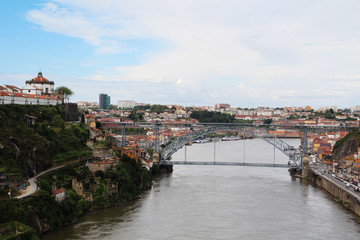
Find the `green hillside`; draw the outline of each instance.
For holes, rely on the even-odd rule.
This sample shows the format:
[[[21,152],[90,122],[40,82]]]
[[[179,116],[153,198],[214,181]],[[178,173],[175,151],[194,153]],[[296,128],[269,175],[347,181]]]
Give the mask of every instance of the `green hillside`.
[[[86,141],[90,135],[85,125],[78,123],[65,123],[64,118],[65,114],[62,106],[18,105],[0,105],[0,168],[6,171],[7,175],[18,179],[31,176],[51,166],[56,161],[64,161],[92,155],[86,145]],[[31,124],[31,120],[35,120],[34,124]]]

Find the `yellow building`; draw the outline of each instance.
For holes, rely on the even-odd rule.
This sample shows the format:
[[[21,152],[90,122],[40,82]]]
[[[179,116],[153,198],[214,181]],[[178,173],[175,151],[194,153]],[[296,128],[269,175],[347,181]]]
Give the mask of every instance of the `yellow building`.
[[[96,128],[96,124],[95,121],[91,121],[93,122],[90,122],[89,126],[91,127],[89,128]]]
[[[305,106],[305,111],[311,111],[312,107],[311,109],[311,106]]]

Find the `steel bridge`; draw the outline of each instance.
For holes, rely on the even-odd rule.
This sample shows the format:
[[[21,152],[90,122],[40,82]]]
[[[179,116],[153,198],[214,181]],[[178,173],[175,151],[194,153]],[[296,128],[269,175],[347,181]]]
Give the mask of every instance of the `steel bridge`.
[[[122,142],[125,146],[126,138],[125,133],[127,128],[145,127],[154,129],[155,133],[154,151],[159,153],[159,165],[170,165],[174,164],[191,165],[226,165],[249,166],[285,167],[295,168],[301,170],[302,168],[302,156],[308,154],[307,134],[308,132],[331,131],[351,131],[355,127],[343,126],[330,126],[308,125],[289,125],[255,124],[231,123],[182,123],[160,122],[157,121],[152,123],[145,123],[141,122],[135,123],[107,123],[103,123],[103,126],[109,128],[122,128]],[[272,145],[283,153],[289,158],[290,166],[283,164],[234,163],[224,162],[202,162],[204,163],[197,162],[167,161],[171,156],[185,145],[197,139],[200,139],[211,133],[224,132],[228,132],[231,131],[241,132],[247,135],[253,136],[264,140]],[[303,132],[303,144],[299,149],[292,146],[268,132],[269,129],[279,129],[297,129]],[[159,135],[160,128],[170,127],[168,126],[175,126],[185,128],[185,134],[168,143],[160,150]]]
[[[217,124],[215,125],[206,125],[199,130],[191,132],[177,138],[172,142],[163,148],[159,153],[160,157],[159,162],[160,165],[165,164],[167,159],[185,145],[197,139],[202,138],[206,135],[211,133],[235,131],[244,133],[248,135],[263,139],[264,140],[271,144],[285,154],[289,159],[293,163],[292,166],[300,169],[302,168],[302,157],[300,150],[292,146],[278,138],[272,135],[270,135],[266,129],[239,125],[221,124]]]

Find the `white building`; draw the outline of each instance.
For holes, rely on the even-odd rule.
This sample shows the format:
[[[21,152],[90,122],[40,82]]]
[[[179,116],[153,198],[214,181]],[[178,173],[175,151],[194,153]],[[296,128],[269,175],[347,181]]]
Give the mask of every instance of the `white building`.
[[[36,86],[29,85],[25,85],[27,86],[23,87],[22,92],[28,94],[36,94],[34,95],[38,94],[41,95],[42,90],[35,87]]]
[[[317,110],[317,112],[321,112],[325,113],[326,111],[331,109],[335,112],[337,112],[338,108],[337,106],[333,106],[329,107],[328,106],[324,107],[319,107]]]
[[[54,82],[47,79],[43,77],[41,72],[39,72],[37,77],[32,79],[33,80],[26,81],[26,86],[22,89],[15,86],[10,85],[0,86],[0,104],[10,104],[33,105],[58,105],[63,103],[63,96],[58,94],[54,93]]]
[[[60,202],[64,201],[66,197],[66,190],[63,188],[59,188],[61,189],[52,189],[52,192],[55,196],[55,201]]]
[[[99,107],[99,104],[96,102],[92,102],[81,101],[77,102],[77,104],[79,108],[82,108],[91,107],[89,108],[94,107]]]
[[[119,100],[117,105],[119,109],[132,109],[137,105],[135,101],[131,100]]]
[[[32,90],[33,92],[34,88],[31,87],[35,87],[38,91],[41,91],[41,94],[49,94],[54,93],[54,82],[47,79],[43,77],[42,72],[39,72],[37,77],[32,79],[28,81],[26,81],[26,86],[28,86],[26,89],[24,86],[24,89],[28,91]],[[30,93],[32,94],[37,94],[35,93]],[[29,93],[31,92],[27,92]]]
[[[352,112],[359,112],[360,110],[360,105],[355,105],[357,106],[354,106],[350,108]]]

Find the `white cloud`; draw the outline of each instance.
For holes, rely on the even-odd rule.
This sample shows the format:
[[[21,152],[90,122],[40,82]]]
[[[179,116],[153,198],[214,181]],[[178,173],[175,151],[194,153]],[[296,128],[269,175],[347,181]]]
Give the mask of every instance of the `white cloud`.
[[[101,75],[96,75],[89,78],[92,80],[99,81],[105,80],[103,79],[105,78]]]
[[[93,45],[100,45],[101,42],[100,39],[104,34],[101,29],[91,22],[91,20],[84,16],[80,10],[70,10],[66,8],[62,8],[55,4],[50,2],[46,4],[40,9],[35,9],[28,12],[27,17],[28,20],[41,26],[43,30],[47,31],[52,32],[60,33],[68,36],[81,38]]]
[[[246,84],[245,84],[242,82],[240,82],[237,86],[238,89],[245,89],[246,88]]]
[[[176,85],[177,83],[178,85],[182,83],[183,81],[184,80],[180,78],[176,81]]]
[[[44,30],[82,39],[94,47],[94,58],[104,55],[113,55],[132,50],[133,46],[127,46],[126,41],[151,39],[165,44],[161,48],[145,50],[141,55],[140,63],[131,65],[119,65],[108,71],[100,68],[97,76],[88,77],[93,80],[118,82],[127,84],[133,82],[153,88],[171,90],[163,95],[164,99],[177,97],[179,101],[190,100],[187,96],[195,92],[202,92],[203,97],[213,101],[230,98],[233,106],[247,100],[248,105],[254,103],[241,97],[246,96],[257,100],[256,104],[262,105],[270,103],[283,106],[285,98],[294,101],[291,105],[305,102],[314,97],[341,101],[341,97],[350,98],[355,96],[355,89],[336,89],[335,84],[348,79],[346,86],[354,88],[359,86],[358,82],[348,80],[358,80],[360,75],[358,60],[360,53],[360,24],[357,11],[360,2],[353,0],[346,5],[335,0],[323,1],[314,1],[256,0],[252,1],[220,0],[196,1],[191,0],[175,1],[159,0],[155,1],[87,0],[51,0],[41,7],[28,12],[27,19],[38,25]],[[229,92],[235,95],[237,91],[242,91],[242,96],[229,96]],[[221,80],[229,78],[235,80]],[[321,94],[314,91],[319,90]]]

